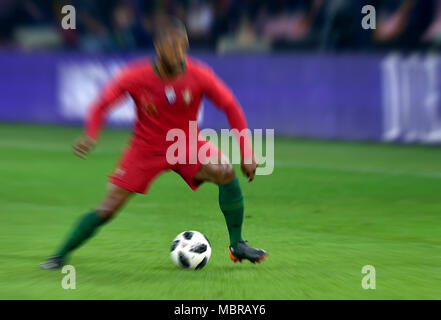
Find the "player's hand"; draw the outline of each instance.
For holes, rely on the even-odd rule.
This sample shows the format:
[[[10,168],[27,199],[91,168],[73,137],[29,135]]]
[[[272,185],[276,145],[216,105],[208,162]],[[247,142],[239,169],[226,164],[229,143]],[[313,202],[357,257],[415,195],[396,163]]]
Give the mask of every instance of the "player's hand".
[[[96,140],[93,139],[86,135],[76,140],[72,147],[74,154],[83,159],[86,159],[86,155],[94,148],[96,144]]]
[[[248,177],[248,181],[250,182],[254,179],[256,171],[258,165],[254,157],[254,155],[250,163],[246,163],[242,162],[241,167],[241,169],[244,175]]]

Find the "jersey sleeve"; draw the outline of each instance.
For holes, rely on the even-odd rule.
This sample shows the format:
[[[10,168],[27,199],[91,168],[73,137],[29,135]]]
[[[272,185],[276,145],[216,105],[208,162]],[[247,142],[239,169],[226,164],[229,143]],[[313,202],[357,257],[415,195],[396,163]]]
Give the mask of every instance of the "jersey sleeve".
[[[109,110],[117,105],[118,102],[124,98],[127,90],[127,84],[129,76],[129,72],[125,70],[121,71],[103,87],[97,98],[91,103],[86,117],[85,130],[86,134],[93,139],[98,139],[103,126],[104,121]]]
[[[235,133],[240,149],[242,161],[249,163],[249,161],[253,156],[253,152],[248,130],[246,119],[242,109],[239,103],[232,92],[222,80],[208,67],[202,66],[200,69],[200,73],[202,77],[203,91],[207,96],[220,110],[224,111],[226,115],[231,128],[237,130],[240,134]]]

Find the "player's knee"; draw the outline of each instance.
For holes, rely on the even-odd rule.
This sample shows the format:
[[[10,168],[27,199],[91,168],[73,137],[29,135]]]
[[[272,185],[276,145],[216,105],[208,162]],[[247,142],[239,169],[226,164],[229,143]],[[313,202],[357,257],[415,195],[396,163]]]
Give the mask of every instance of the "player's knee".
[[[113,184],[109,184],[107,193],[102,201],[96,210],[99,215],[104,219],[108,220],[115,216],[120,209],[132,193],[132,192],[124,189],[120,187]]]
[[[106,220],[108,220],[115,216],[121,206],[121,201],[113,197],[109,196],[95,209],[100,217]]]
[[[105,220],[109,220],[113,217],[114,217],[117,212],[117,208],[107,207],[103,207],[101,206],[97,208],[96,211],[101,218]]]
[[[225,184],[230,182],[234,179],[235,175],[235,173],[232,165],[228,163],[229,164],[224,164],[221,166],[221,170],[219,172],[217,184]]]

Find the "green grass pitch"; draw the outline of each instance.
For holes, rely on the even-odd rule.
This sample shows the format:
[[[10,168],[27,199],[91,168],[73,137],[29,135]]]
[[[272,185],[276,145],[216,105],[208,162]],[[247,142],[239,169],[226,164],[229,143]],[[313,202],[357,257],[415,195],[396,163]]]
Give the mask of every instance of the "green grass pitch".
[[[223,216],[218,207],[216,185],[205,184],[195,193],[173,172],[165,173],[154,182],[148,195],[137,195],[112,222],[102,228],[99,233],[76,252],[69,261],[76,269],[76,290],[64,290],[60,285],[64,275],[59,271],[41,271],[38,266],[59,244],[78,217],[96,205],[105,192],[106,174],[111,172],[129,135],[129,130],[106,129],[99,145],[87,161],[74,157],[70,150],[71,143],[83,130],[78,127],[67,127],[1,124],[0,130],[0,298],[5,299],[424,299],[441,299],[441,151],[439,146],[418,146],[293,139],[276,139],[275,151],[276,165],[272,175],[257,177],[252,184],[241,177],[246,206],[244,236],[254,246],[266,249],[270,258],[257,266],[248,262],[233,264],[229,259],[227,251],[227,231]],[[183,230],[199,230],[211,240],[213,252],[209,264],[200,271],[180,270],[172,264],[169,255],[171,240]],[[363,265],[373,265],[376,269],[376,290],[364,290],[361,285]]]

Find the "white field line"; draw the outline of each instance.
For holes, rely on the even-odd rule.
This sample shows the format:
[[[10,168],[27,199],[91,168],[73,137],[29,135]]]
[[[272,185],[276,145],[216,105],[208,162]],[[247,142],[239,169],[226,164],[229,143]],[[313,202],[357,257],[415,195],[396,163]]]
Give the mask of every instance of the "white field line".
[[[43,207],[47,209],[59,210],[61,208],[68,208],[74,210],[80,210],[85,207],[80,204],[76,205],[68,204],[66,199],[66,203],[61,203],[57,204],[51,203],[44,203],[33,201],[35,202],[28,201],[12,200],[0,199],[0,204],[14,205],[14,208],[18,207],[23,208],[39,208]],[[145,203],[132,203],[128,206],[133,209],[146,209],[160,207],[160,204],[155,202],[149,202]]]
[[[339,166],[306,163],[302,162],[293,161],[275,160],[275,170],[279,167],[306,168],[308,169],[327,170],[338,171],[350,173],[365,173],[400,176],[419,177],[441,179],[441,172],[432,171],[408,170],[378,167],[354,166],[345,165]],[[71,146],[63,144],[49,143],[41,141],[32,142],[20,140],[12,141],[0,141],[0,147],[8,147],[20,149],[35,150],[59,152],[66,152],[71,153]],[[112,150],[98,147],[93,153],[102,154],[110,154],[119,153],[119,150]]]
[[[316,164],[309,164],[300,162],[292,161],[279,161],[275,160],[275,171],[279,167],[284,167],[301,168],[312,169],[325,170],[338,171],[350,173],[359,173],[387,175],[401,176],[418,177],[441,179],[441,172],[429,171],[418,171],[388,168],[375,167],[351,166],[339,166]]]
[[[16,200],[10,200],[0,199],[0,204],[14,205],[14,209],[17,209],[17,207],[25,209],[31,209],[40,208],[44,207],[45,209],[52,210],[58,210],[61,208],[68,208],[74,210],[82,210],[80,209],[85,207],[80,205],[62,204],[53,204],[37,202],[22,201]]]
[[[0,141],[0,147],[4,147],[20,149],[35,150],[47,151],[56,152],[65,152],[72,153],[72,145],[66,144],[61,144],[42,142],[41,141],[33,142],[19,140],[15,141]],[[98,149],[92,152],[101,154],[106,153],[118,153],[119,150],[115,149],[113,151],[109,149],[103,148],[98,147]]]

